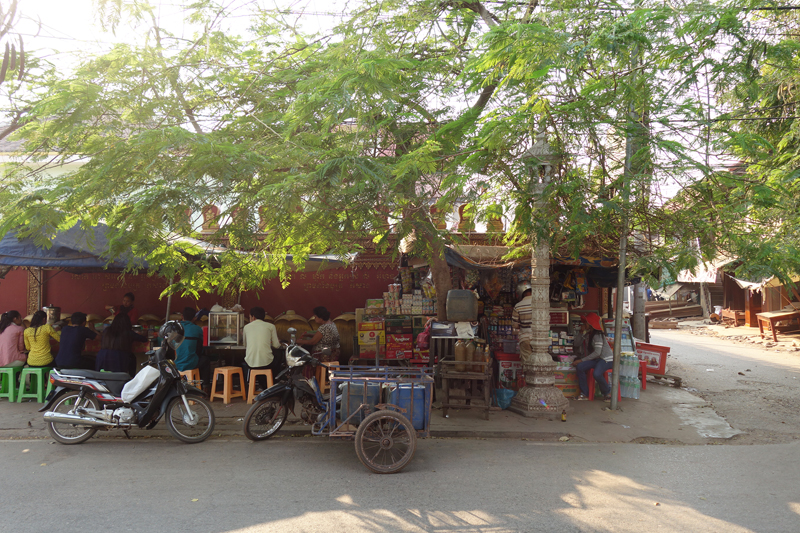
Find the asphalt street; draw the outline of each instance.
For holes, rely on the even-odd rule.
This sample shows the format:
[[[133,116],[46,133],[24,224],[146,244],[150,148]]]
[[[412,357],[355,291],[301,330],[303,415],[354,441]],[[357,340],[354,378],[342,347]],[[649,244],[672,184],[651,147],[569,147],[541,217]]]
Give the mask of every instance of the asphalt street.
[[[651,332],[653,343],[672,347],[668,363],[668,373],[682,376],[685,389],[702,398],[735,429],[743,433],[731,439],[730,444],[757,444],[791,442],[800,439],[800,420],[797,415],[800,410],[800,352],[768,350],[761,346],[736,343],[717,336],[710,336],[711,330],[695,329],[691,330],[655,330]],[[730,328],[719,334],[729,334],[737,328]]]
[[[63,446],[47,440],[0,440],[4,490],[0,492],[4,529],[15,533],[53,531],[173,531],[177,532],[344,531],[389,531],[504,532],[508,531],[671,532],[796,532],[800,530],[799,443],[764,446],[676,446],[666,445],[543,443],[521,440],[421,439],[414,459],[401,474],[381,476],[369,473],[357,460],[352,442],[335,442],[320,438],[281,438],[256,444],[243,439],[214,439],[198,445],[184,445],[173,440],[93,440],[79,446]]]

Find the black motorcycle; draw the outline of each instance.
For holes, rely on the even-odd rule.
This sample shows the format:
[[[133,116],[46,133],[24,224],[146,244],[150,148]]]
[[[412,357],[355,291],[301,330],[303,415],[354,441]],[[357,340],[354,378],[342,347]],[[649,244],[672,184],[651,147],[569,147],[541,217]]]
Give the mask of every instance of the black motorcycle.
[[[306,363],[316,367],[320,362],[311,356],[305,349],[295,344],[295,329],[290,327],[291,343],[284,346],[286,353],[286,367],[275,377],[273,386],[261,392],[254,400],[244,419],[244,435],[254,441],[265,440],[274,435],[283,425],[290,411],[294,414],[295,404],[302,406],[301,418],[309,424],[318,424],[324,418],[327,408],[315,376],[307,379],[303,375],[303,368]]]
[[[148,353],[148,361],[133,380],[127,373],[98,372],[87,370],[52,370],[50,378],[53,388],[40,412],[45,411],[44,420],[52,437],[61,444],[79,444],[89,439],[100,429],[121,429],[125,432],[135,426],[151,430],[165,414],[168,431],[176,438],[187,443],[203,442],[212,434],[215,423],[214,412],[203,391],[187,382],[180,374],[174,362],[166,357],[168,342],[179,343],[183,340],[183,328],[178,322],[169,322],[161,328],[160,335],[166,339],[159,350]]]

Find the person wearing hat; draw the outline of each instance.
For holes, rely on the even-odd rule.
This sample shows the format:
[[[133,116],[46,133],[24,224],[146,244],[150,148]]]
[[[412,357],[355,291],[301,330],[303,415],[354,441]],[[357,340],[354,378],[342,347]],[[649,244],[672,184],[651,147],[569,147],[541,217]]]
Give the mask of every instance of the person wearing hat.
[[[604,373],[613,367],[613,352],[607,340],[600,317],[595,313],[589,313],[582,316],[582,331],[584,340],[581,359],[574,360],[573,364],[576,368],[580,392],[577,400],[588,400],[588,385],[587,372],[592,370],[593,377],[597,383],[606,401],[611,401],[611,389],[605,378]]]

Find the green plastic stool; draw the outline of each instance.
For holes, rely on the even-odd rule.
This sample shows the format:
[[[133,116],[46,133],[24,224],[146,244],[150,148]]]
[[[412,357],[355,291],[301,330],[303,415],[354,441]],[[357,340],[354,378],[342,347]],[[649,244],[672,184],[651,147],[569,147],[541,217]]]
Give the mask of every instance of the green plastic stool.
[[[16,367],[0,367],[0,398],[7,397],[12,402],[15,400],[17,376],[24,367],[18,366]]]
[[[20,377],[20,384],[19,393],[17,397],[17,402],[21,402],[24,398],[35,398],[40,403],[44,402],[47,388],[45,382],[49,383],[49,375],[52,368],[48,367],[35,368],[27,367],[22,369]],[[30,387],[26,389],[25,383],[27,375],[30,375]]]

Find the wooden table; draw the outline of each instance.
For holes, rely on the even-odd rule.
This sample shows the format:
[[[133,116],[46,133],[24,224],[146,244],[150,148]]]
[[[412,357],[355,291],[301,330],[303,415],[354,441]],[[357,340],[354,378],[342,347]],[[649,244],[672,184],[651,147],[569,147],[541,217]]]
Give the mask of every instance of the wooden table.
[[[449,409],[466,409],[475,408],[485,410],[485,419],[489,421],[489,415],[491,404],[490,396],[492,380],[492,362],[458,362],[449,360],[447,361],[440,361],[438,374],[441,378],[444,398],[442,400],[442,413],[445,418]],[[454,394],[451,389],[463,389],[465,394]],[[465,365],[466,371],[456,370],[456,365]],[[482,400],[482,404],[474,405],[471,400]],[[466,403],[460,404],[452,403],[452,400],[462,400]],[[473,367],[480,367],[480,371],[474,371]]]
[[[783,310],[779,311],[757,313],[756,316],[758,320],[760,333],[762,340],[765,336],[764,327],[767,326],[772,333],[773,339],[777,343],[777,328],[776,323],[782,321],[788,321],[790,322],[794,320],[800,321],[800,310]],[[799,323],[796,329],[800,329],[800,324]],[[789,329],[784,329],[781,331],[786,331]]]

